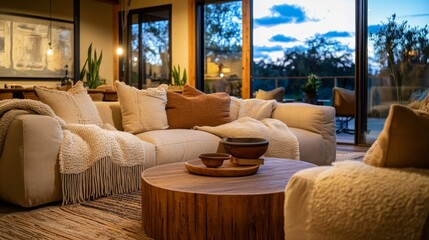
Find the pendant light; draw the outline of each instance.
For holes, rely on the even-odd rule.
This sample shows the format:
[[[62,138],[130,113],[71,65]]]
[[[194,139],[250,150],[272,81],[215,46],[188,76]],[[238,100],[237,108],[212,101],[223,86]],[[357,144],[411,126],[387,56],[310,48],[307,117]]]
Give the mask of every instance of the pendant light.
[[[49,9],[50,15],[49,30],[48,35],[49,33],[49,44],[48,42],[49,47],[47,51],[48,56],[53,54],[52,45],[52,4],[51,6],[52,0],[49,0]]]

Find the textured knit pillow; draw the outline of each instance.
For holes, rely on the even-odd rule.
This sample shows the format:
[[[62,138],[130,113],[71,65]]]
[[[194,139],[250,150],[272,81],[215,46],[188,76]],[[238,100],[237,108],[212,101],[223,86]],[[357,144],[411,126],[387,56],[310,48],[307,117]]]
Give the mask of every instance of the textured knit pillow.
[[[261,120],[265,118],[270,118],[272,115],[272,113],[277,106],[277,102],[274,100],[251,99],[250,99],[243,99],[241,103],[240,108],[238,112],[238,118],[247,117],[251,117],[258,120]]]
[[[406,106],[394,104],[390,106],[390,110],[383,129],[376,141],[373,144],[364,157],[364,162],[367,164],[380,167],[404,167],[425,168],[429,168],[429,152],[427,148],[429,141],[429,113],[421,111],[416,111]]]
[[[170,128],[176,128],[189,129],[195,126],[217,126],[231,121],[229,113],[230,98],[228,94],[223,92],[209,94],[205,94],[201,92],[197,95],[194,91],[195,96],[188,97],[183,94],[175,93],[169,91],[167,95],[168,97],[167,107],[166,111],[167,111],[168,124]],[[187,92],[184,89],[183,93]]]
[[[167,129],[168,127],[167,117],[165,109],[167,101],[167,90],[168,86],[164,83],[156,88],[149,88],[144,90],[140,90],[134,87],[130,86],[118,81],[115,81],[115,85],[120,103],[122,116],[122,124],[125,131],[135,134],[147,131],[154,130]]]
[[[104,125],[99,115],[99,113],[94,103],[84,87],[82,81],[79,81],[71,88],[67,92],[65,91],[53,90],[41,87],[35,86],[35,91],[39,99],[44,103],[48,105],[52,108],[56,115],[63,119],[66,123],[73,124],[94,124],[100,126]]]
[[[255,97],[256,99],[271,100],[273,99],[277,101],[278,102],[283,102],[284,92],[285,94],[285,90],[283,87],[279,87],[269,91],[265,91],[261,89],[259,89],[256,93]]]

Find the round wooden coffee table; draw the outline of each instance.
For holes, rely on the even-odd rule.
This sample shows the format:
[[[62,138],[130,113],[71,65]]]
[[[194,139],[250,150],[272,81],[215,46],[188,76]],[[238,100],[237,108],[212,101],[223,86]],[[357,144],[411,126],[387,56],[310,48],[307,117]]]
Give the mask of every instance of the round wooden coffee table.
[[[142,174],[142,213],[143,227],[147,235],[155,239],[284,239],[283,225],[284,191],[290,177],[296,172],[316,165],[302,161],[273,158],[265,158],[265,162],[254,175],[238,177],[215,177],[195,175],[188,172],[183,162],[157,166],[145,170]]]

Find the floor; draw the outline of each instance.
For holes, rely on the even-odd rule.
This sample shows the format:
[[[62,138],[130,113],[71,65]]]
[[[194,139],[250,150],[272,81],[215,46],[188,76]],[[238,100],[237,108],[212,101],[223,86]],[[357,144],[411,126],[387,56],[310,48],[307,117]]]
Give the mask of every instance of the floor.
[[[367,131],[364,136],[365,138],[365,142],[372,143],[375,141],[382,130],[384,126],[385,120],[385,118],[368,118],[367,125],[368,130]],[[337,143],[354,144],[354,134],[352,133],[345,133],[341,132],[343,133],[337,133],[336,135],[337,139]],[[349,129],[355,129],[355,122],[356,121],[352,120],[349,123]]]

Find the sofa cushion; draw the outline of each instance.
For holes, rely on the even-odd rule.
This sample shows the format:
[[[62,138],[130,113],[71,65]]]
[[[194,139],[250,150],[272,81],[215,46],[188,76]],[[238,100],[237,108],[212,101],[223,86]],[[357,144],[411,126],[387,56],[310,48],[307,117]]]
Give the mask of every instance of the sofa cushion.
[[[42,87],[35,86],[35,91],[39,99],[44,103],[48,105],[52,108],[56,115],[63,119],[66,123],[73,124],[94,124],[100,126],[104,125],[103,124],[96,107],[94,103],[84,87],[82,81],[79,81],[71,88],[67,91],[62,91],[49,89]]]
[[[283,102],[284,92],[285,94],[285,90],[283,87],[279,87],[269,91],[265,91],[261,89],[259,89],[256,93],[255,97],[256,99],[271,100],[273,99],[277,101],[278,102]]]
[[[149,88],[144,90],[140,90],[134,87],[129,86],[122,82],[115,81],[115,85],[121,107],[123,127],[125,131],[135,134],[140,133],[145,131],[167,129],[168,125],[167,117],[165,109],[167,101],[167,90],[168,86],[164,83],[156,88]]]
[[[219,146],[220,138],[209,133],[201,131],[188,129],[168,129],[166,130],[158,130],[141,133],[136,135],[138,137],[142,140],[146,141],[155,145],[156,155],[156,165],[185,161],[199,158],[197,157],[202,153],[206,153],[217,152]]]
[[[415,111],[408,107],[401,105],[395,104],[390,107],[389,114],[387,118],[383,129],[376,141],[373,144],[364,157],[364,162],[370,165],[381,167],[404,167],[425,168],[429,168],[429,152],[427,149],[427,145],[429,141],[429,135],[427,129],[429,129],[429,113],[421,111]]]
[[[231,121],[229,112],[230,102],[231,101],[227,93],[223,93],[205,94],[201,92],[197,94],[192,94],[192,97],[169,91],[167,95],[168,100],[166,109],[169,127],[173,129],[183,128],[184,129],[189,129],[195,126],[217,126]],[[184,90],[186,93],[186,85]]]

